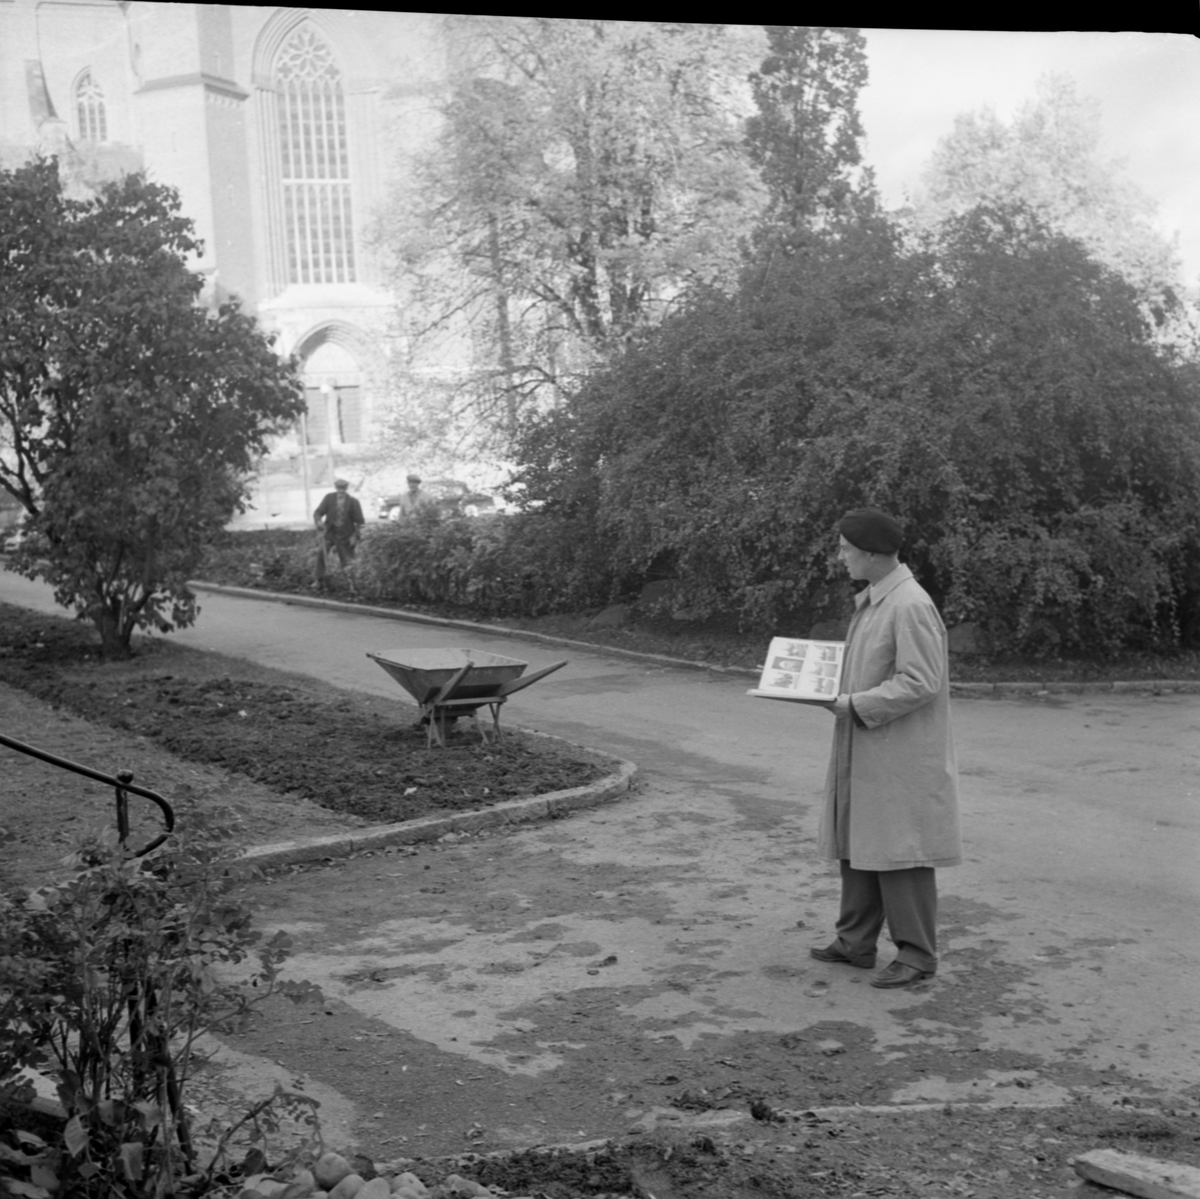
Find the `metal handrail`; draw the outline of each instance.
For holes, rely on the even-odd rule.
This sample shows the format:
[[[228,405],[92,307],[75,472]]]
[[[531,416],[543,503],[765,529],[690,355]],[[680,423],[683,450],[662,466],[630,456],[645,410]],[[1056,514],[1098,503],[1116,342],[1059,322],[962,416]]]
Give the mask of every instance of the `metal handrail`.
[[[116,793],[118,833],[120,844],[124,846],[129,834],[128,811],[128,793],[132,793],[152,801],[161,809],[166,827],[163,833],[131,856],[137,857],[144,856],[160,846],[174,829],[176,816],[167,800],[155,792],[133,783],[133,772],[120,770],[115,777],[71,761],[4,735],[0,733],[0,744],[51,764],[114,787]]]

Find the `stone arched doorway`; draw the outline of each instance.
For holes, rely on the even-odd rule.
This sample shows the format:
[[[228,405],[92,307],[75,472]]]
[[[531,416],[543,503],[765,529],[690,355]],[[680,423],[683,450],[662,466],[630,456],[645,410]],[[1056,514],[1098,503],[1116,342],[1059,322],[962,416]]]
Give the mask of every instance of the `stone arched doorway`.
[[[362,373],[356,360],[346,347],[333,341],[324,341],[304,359],[303,374],[307,407],[305,426],[306,445],[312,447],[357,448],[364,439]]]
[[[316,449],[358,451],[369,438],[367,402],[364,394],[366,349],[355,330],[337,323],[321,327],[302,339],[296,350],[301,361],[306,400],[306,415],[302,429],[306,446]]]

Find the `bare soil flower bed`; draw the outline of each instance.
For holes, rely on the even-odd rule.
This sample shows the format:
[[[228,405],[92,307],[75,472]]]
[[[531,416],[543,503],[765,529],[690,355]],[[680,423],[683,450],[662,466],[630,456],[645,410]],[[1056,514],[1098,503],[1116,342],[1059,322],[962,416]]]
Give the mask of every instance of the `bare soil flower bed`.
[[[378,823],[398,822],[445,812],[482,809],[500,802],[583,785],[602,776],[606,768],[587,753],[508,729],[501,743],[483,744],[469,721],[461,721],[445,749],[428,749],[425,729],[415,724],[416,708],[343,691],[306,676],[288,674],[147,638],[131,661],[105,664],[98,659],[95,638],[87,626],[2,604],[0,611],[0,680],[87,720],[149,739],[184,760],[218,766],[278,791],[301,797],[334,811]]]

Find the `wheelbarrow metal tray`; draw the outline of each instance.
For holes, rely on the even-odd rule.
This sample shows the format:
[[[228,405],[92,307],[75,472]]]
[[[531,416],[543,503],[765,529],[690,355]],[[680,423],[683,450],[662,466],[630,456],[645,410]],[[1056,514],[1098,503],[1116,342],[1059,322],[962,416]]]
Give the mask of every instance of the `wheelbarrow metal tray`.
[[[464,682],[455,689],[454,699],[495,697],[506,684],[520,677],[529,663],[484,651],[461,648],[445,648],[388,650],[368,654],[385,672],[397,682],[420,704],[424,703],[443,686],[469,661],[474,665]]]

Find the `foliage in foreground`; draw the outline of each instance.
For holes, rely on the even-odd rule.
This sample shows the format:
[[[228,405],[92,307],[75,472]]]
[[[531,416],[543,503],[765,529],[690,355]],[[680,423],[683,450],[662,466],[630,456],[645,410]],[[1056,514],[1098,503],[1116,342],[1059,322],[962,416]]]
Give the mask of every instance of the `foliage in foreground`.
[[[911,532],[905,555],[953,623],[977,621],[997,652],[1035,657],[1177,647],[1200,638],[1200,383],[1196,361],[1160,345],[1133,287],[1023,210],[979,208],[941,227],[937,240],[915,246],[888,220],[865,218],[810,238],[793,254],[767,256],[748,271],[738,295],[703,294],[553,412],[526,425],[518,451],[525,502],[540,513],[589,530],[589,545],[619,579],[673,578],[676,602],[703,613],[736,612],[745,627],[770,629],[785,610],[820,610],[834,577],[831,528],[846,508],[871,503],[900,513]]]
[[[211,1193],[231,1166],[228,1149],[234,1134],[260,1138],[277,1124],[281,1109],[297,1110],[311,1122],[316,1104],[306,1097],[278,1091],[224,1130],[195,1128],[186,1104],[187,1084],[200,1057],[198,1039],[204,1032],[245,1018],[254,1005],[276,991],[298,1001],[320,994],[311,984],[286,982],[279,977],[290,939],[281,932],[265,943],[251,927],[250,912],[229,895],[230,831],[196,809],[182,814],[186,835],[173,835],[162,850],[145,859],[128,858],[112,832],[79,848],[71,877],[31,892],[0,895],[0,1100],[27,1100],[32,1096],[29,1069],[53,1077],[67,1119],[57,1143],[15,1129],[0,1139],[0,1189],[25,1196],[126,1197]]]
[[[292,364],[279,358],[253,320],[228,303],[213,313],[197,306],[204,280],[188,269],[188,259],[201,249],[173,191],[133,174],[82,201],[64,196],[55,160],[39,160],[0,174],[0,484],[23,505],[28,538],[11,562],[18,571],[51,583],[57,601],[97,625],[107,656],[125,656],[135,629],[168,630],[193,623],[197,605],[186,584],[205,546],[244,505],[248,473],[265,448],[266,437],[297,416],[304,404]]]

